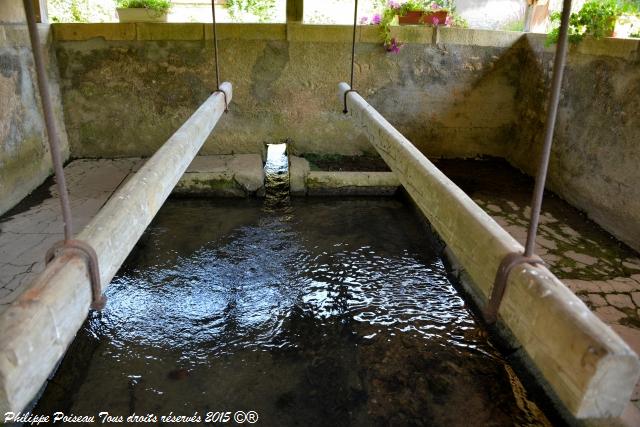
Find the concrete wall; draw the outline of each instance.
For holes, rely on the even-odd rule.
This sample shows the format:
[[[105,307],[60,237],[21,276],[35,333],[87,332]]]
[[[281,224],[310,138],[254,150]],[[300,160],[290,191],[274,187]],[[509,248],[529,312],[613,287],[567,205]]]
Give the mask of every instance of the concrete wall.
[[[39,185],[50,175],[52,168],[36,80],[31,49],[27,29],[25,23],[0,23],[0,209],[0,214],[7,211]],[[50,82],[65,159],[69,151],[64,124],[58,82],[58,69],[51,45],[52,38],[49,25],[40,25],[40,34],[44,44],[43,48],[50,53],[47,57]],[[21,15],[21,2],[2,2],[0,8],[0,17],[9,18],[9,21],[24,19]]]
[[[480,155],[502,156],[527,173],[534,174],[543,130],[553,48],[543,48],[544,36],[479,30],[415,28],[395,28],[396,36],[407,43],[398,55],[385,53],[380,47],[375,27],[360,27],[357,34],[355,86],[367,100],[429,157],[474,157]],[[151,155],[209,94],[215,85],[210,27],[199,24],[68,24],[54,26],[67,128],[74,157],[115,157]],[[235,92],[230,114],[226,115],[204,148],[203,154],[262,153],[265,143],[290,139],[292,152],[356,154],[373,150],[367,140],[355,130],[352,122],[341,113],[342,106],[335,99],[335,84],[349,77],[350,29],[338,26],[266,25],[226,25],[219,28],[222,79],[233,81]],[[587,40],[571,49],[548,185],[626,243],[640,251],[640,188],[633,183],[640,182],[639,78],[639,40]]]
[[[23,5],[21,0],[2,0],[0,3],[0,23],[25,23],[25,17]]]
[[[605,39],[600,41],[586,40],[570,50],[560,106],[549,173],[549,186],[569,202],[580,209],[611,233],[640,252],[640,130],[640,40]],[[553,51],[544,48],[544,36],[530,35],[521,44],[521,77],[517,108],[521,119],[516,147],[507,157],[515,165],[530,174],[534,174],[543,137],[548,89],[550,85]]]
[[[214,88],[215,76],[209,26],[198,24],[94,24],[54,25],[67,125],[73,155],[77,157],[149,156],[170,135]],[[410,41],[398,55],[385,53],[379,41],[377,27],[362,27],[358,33],[355,85],[366,97],[425,152],[435,155],[472,157],[479,154],[504,155],[505,141],[512,139],[516,123],[515,98],[518,75],[508,48],[520,35],[513,33],[442,29],[436,35],[431,28],[399,28],[401,40]],[[226,24],[219,27],[221,77],[234,83],[235,97],[231,109],[204,148],[204,154],[261,153],[264,143],[290,139],[293,153],[309,152],[355,154],[373,150],[367,140],[356,131],[335,98],[336,83],[349,79],[351,29],[343,26],[304,26],[297,24],[240,25]]]

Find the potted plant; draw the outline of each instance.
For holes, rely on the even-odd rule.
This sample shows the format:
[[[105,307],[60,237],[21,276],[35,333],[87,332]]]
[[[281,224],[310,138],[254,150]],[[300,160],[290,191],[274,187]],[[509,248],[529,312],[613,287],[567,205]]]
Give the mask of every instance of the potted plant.
[[[167,22],[167,17],[171,4],[170,0],[117,0],[117,11],[120,22]]]
[[[393,0],[389,0],[381,14],[375,14],[369,23],[380,25],[380,32],[384,47],[389,52],[397,53],[402,45],[396,38],[391,37],[391,25],[396,22],[402,25],[431,25],[438,26],[440,25],[449,26],[456,20],[453,17],[452,10],[447,0],[436,0],[432,1],[418,0],[397,1]],[[369,19],[363,19],[361,23],[368,23]],[[458,20],[461,26],[465,25],[462,20]]]
[[[409,1],[400,8],[403,13],[398,15],[398,21],[399,25],[447,25],[450,20],[449,14],[449,10],[446,6],[444,1],[421,2],[417,1]]]
[[[569,40],[574,43],[578,43],[586,36],[590,36],[595,38],[612,37],[619,17],[626,13],[630,13],[637,12],[637,8],[633,4],[628,2],[620,3],[616,0],[590,0],[583,5],[579,12],[570,14],[569,27]],[[547,45],[553,44],[557,42],[559,34],[560,18],[560,13],[555,13],[551,15],[552,29],[547,38]]]

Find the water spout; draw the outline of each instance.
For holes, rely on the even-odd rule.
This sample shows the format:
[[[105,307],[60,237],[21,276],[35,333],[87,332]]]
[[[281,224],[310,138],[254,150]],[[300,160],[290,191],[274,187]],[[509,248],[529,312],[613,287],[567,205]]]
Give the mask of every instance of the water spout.
[[[290,190],[289,163],[287,153],[287,143],[281,143],[277,144],[267,144],[267,157],[264,169],[265,173],[265,190],[266,194],[264,207],[266,211],[278,211],[287,208],[290,204]]]

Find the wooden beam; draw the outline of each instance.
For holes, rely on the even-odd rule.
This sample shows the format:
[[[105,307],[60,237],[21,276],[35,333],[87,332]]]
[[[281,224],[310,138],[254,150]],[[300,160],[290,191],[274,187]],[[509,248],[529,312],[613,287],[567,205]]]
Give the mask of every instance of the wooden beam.
[[[546,268],[523,265],[513,269],[499,314],[501,326],[524,351],[533,371],[542,375],[542,382],[576,418],[613,417],[621,415],[640,376],[640,365],[637,355],[579,299]],[[357,93],[350,92],[347,99],[349,112],[381,156],[391,168],[401,183],[447,245],[447,250],[465,271],[464,285],[480,307],[484,307],[490,293],[498,266],[506,254],[516,251],[523,252],[523,247],[438,169],[413,145]],[[341,105],[348,85],[342,82],[339,87]]]
[[[46,0],[32,0],[34,5],[34,8],[36,16],[36,22],[41,23],[48,23],[48,19],[47,6]]]
[[[0,413],[22,411],[36,395],[72,341],[87,315],[91,298],[88,270],[83,259],[64,255],[55,259],[36,279],[29,289],[0,315]],[[103,290],[107,286],[210,134],[223,113],[225,107],[223,94],[214,93],[198,109],[144,165],[141,169],[118,190],[77,238],[91,244],[98,256]],[[230,101],[232,96],[232,85],[224,82],[221,86]]]

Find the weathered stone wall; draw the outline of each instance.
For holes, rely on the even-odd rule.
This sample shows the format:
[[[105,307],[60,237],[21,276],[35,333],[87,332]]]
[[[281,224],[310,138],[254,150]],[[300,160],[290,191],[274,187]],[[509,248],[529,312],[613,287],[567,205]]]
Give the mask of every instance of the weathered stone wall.
[[[22,23],[26,22],[25,17],[24,8],[21,0],[4,0],[0,2],[0,23]]]
[[[33,63],[33,59],[26,24],[12,23],[0,25],[0,214],[6,212],[39,185],[50,175],[52,168]],[[47,65],[55,111],[57,117],[64,158],[68,157],[69,151],[63,117],[58,80],[58,69],[51,45],[52,39],[49,25],[40,25],[40,34],[47,57]]]
[[[385,53],[380,46],[376,27],[358,27],[355,86],[367,100],[429,157],[472,157],[483,155],[503,157],[531,175],[535,173],[545,118],[546,101],[554,50],[544,47],[544,36],[492,31],[439,28],[394,27],[395,35],[406,43],[398,55]],[[54,26],[68,133],[74,157],[115,157],[151,155],[215,88],[210,26],[199,24],[68,24]],[[204,154],[261,153],[266,143],[289,139],[292,153],[358,154],[372,150],[367,140],[357,132],[334,97],[337,82],[348,80],[351,35],[349,27],[288,25],[223,25],[218,28],[222,79],[234,83],[234,103],[203,149]],[[625,242],[640,251],[640,185],[640,160],[639,57],[638,40],[587,40],[571,49],[549,178],[550,187]]]
[[[586,40],[570,49],[559,111],[549,172],[548,186],[621,240],[640,252],[640,40]],[[530,35],[521,44],[521,73],[517,107],[520,120],[517,144],[509,147],[516,148],[506,156],[513,164],[531,175],[535,173],[542,143],[554,51],[544,48],[544,36]]]
[[[77,25],[54,25],[68,132],[74,157],[109,157],[150,155],[179,126],[214,88],[215,74],[212,57],[211,27],[200,24],[113,24]],[[358,29],[355,87],[419,147],[433,156],[472,157],[481,154],[504,155],[506,142],[513,139],[516,118],[514,104],[518,75],[508,50],[519,34],[484,31],[440,29],[436,35],[431,28],[401,28],[400,38],[408,43],[398,55],[385,53],[378,39],[378,28],[373,26]],[[227,24],[218,26],[221,78],[234,84],[234,103],[203,150],[205,154],[261,153],[265,144],[289,138],[293,153],[309,152],[355,154],[372,150],[367,140],[356,132],[350,120],[342,114],[342,106],[335,98],[337,83],[349,79],[351,28],[342,26],[264,25],[242,25]]]

